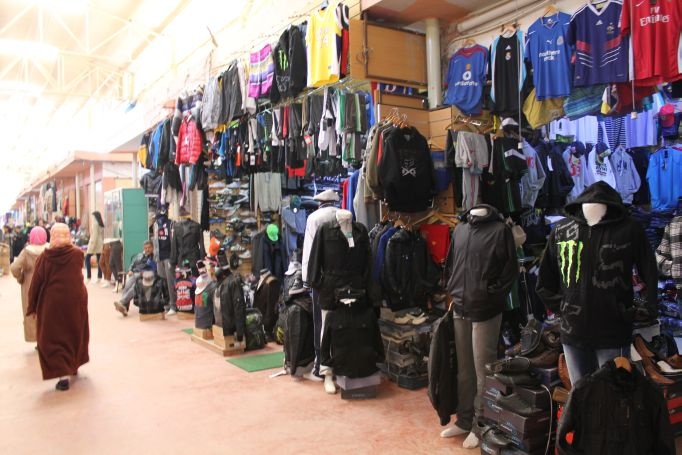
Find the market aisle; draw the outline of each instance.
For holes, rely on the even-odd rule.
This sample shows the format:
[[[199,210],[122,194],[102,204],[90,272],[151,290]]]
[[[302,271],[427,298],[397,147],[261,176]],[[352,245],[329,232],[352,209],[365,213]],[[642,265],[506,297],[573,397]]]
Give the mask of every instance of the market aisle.
[[[0,279],[0,393],[0,453],[32,454],[39,453],[63,454],[220,453],[308,453],[473,454],[479,451],[461,449],[462,438],[444,440],[439,437],[438,419],[427,398],[425,389],[413,393],[384,382],[378,400],[351,402],[324,393],[321,383],[295,382],[288,377],[268,378],[275,370],[248,374],[192,342],[181,330],[192,323],[175,319],[141,323],[134,308],[125,320],[115,311],[111,302],[117,297],[111,290],[90,285],[90,363],[82,367],[79,378],[67,393],[54,391],[56,380],[42,381],[36,353],[32,344],[24,343],[21,322],[20,286],[11,278],[3,275]]]

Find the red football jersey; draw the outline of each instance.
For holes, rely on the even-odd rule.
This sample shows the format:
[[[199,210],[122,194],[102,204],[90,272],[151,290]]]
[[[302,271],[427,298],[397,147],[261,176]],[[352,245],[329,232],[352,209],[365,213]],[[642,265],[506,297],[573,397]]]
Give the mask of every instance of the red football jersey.
[[[631,44],[632,52],[631,73],[634,69],[634,77],[637,85],[653,85],[665,82],[671,82],[682,78],[678,65],[678,48],[680,44],[680,34],[682,30],[682,2],[678,0],[624,0],[623,4],[621,22],[621,32],[623,36],[632,32],[632,39]]]

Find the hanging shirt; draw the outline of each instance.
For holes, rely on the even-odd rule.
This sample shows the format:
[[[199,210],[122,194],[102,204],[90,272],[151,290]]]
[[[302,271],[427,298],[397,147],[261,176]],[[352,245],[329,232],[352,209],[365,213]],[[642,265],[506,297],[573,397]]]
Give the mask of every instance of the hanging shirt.
[[[678,198],[682,196],[682,152],[672,148],[663,148],[651,155],[647,172],[647,179],[649,186],[651,197],[651,207],[653,211],[658,211],[677,208]]]
[[[678,51],[680,47],[680,32],[682,28],[682,3],[678,0],[662,0],[658,1],[644,0],[625,0],[622,12],[622,36],[631,34],[632,40],[632,56],[631,75],[637,81],[637,85],[648,86],[682,79],[682,75],[678,66]]]
[[[504,115],[518,115],[520,104],[519,94],[525,79],[525,66],[523,62],[522,32],[518,31],[515,35],[510,37],[498,36],[493,42],[490,55],[492,80],[491,98],[493,102],[493,112]]]
[[[656,145],[656,135],[657,131],[656,124],[654,117],[654,111],[651,110],[638,113],[636,119],[632,119],[630,115],[624,117],[626,135],[626,148],[650,146]]]
[[[616,182],[616,188],[625,204],[632,204],[634,194],[638,191],[641,184],[640,178],[633,161],[632,157],[626,153],[624,148],[618,147],[609,158],[612,167],[614,171]]]
[[[588,156],[587,167],[587,177],[585,180],[585,185],[588,186],[599,181],[603,181],[616,190],[616,182],[614,173],[608,157],[599,158],[597,151],[598,147],[594,147]]]
[[[306,44],[308,52],[308,87],[319,87],[339,80],[340,67],[337,44],[337,36],[342,36],[342,28],[337,19],[336,9],[339,2],[335,2],[334,6],[330,4],[325,10],[318,10],[311,13],[306,36]]]
[[[446,78],[448,86],[444,102],[447,105],[455,105],[465,114],[475,115],[480,113],[483,89],[486,79],[488,53],[485,47],[478,45],[460,49],[451,57]]]
[[[589,1],[573,14],[567,34],[568,43],[575,46],[576,53],[573,85],[579,87],[605,83],[624,82],[628,80],[628,42],[620,37],[620,20],[622,5],[621,0],[609,0],[602,4],[600,9]]]
[[[568,96],[571,90],[570,69],[571,49],[566,39],[567,32],[571,17],[565,13],[558,12],[552,16],[538,18],[529,28],[526,40],[526,46],[525,50],[526,58],[530,60],[533,68],[533,79],[538,101],[546,98],[563,97]]]
[[[572,147],[568,147],[563,153],[562,155],[574,184],[573,188],[567,197],[565,201],[570,202],[576,199],[584,190],[586,186],[587,162],[587,156],[574,153]]]

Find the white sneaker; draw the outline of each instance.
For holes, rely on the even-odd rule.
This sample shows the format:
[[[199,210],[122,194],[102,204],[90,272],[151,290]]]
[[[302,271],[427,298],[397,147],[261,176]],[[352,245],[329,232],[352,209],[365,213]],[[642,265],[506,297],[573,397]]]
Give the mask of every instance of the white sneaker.
[[[109,281],[104,280],[101,284],[100,287],[102,288],[106,288],[110,286],[110,285]]]
[[[462,447],[466,449],[473,449],[479,446],[480,442],[477,436],[472,432],[470,432],[466,439],[464,441]]]
[[[167,313],[166,311],[166,315],[169,316],[175,315],[177,313],[174,309],[170,309]]]
[[[440,433],[440,437],[445,438],[449,438],[462,435],[468,432],[465,430],[459,427],[455,424],[445,429]]]

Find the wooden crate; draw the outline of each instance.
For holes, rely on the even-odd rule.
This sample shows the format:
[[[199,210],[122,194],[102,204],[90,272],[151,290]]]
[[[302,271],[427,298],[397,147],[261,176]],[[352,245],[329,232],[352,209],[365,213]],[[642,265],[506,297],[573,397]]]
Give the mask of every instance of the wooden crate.
[[[213,340],[207,340],[197,336],[193,334],[190,337],[191,341],[203,347],[224,357],[231,355],[241,354],[245,349],[238,350],[232,349],[226,349],[215,344]]]
[[[213,333],[211,329],[202,329],[194,327],[193,330],[192,335],[200,338],[206,340],[212,340],[213,338]]]
[[[213,325],[212,330],[214,343],[221,348],[228,351],[233,353],[242,352],[245,350],[245,343],[243,340],[239,346],[235,346],[236,342],[235,336],[224,336],[222,327],[216,326],[218,325]]]
[[[159,313],[147,314],[139,314],[139,320],[142,321],[163,320],[165,320],[165,315],[164,311]]]

